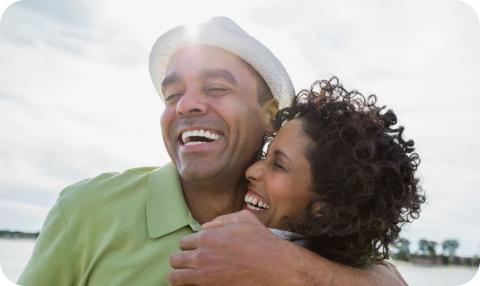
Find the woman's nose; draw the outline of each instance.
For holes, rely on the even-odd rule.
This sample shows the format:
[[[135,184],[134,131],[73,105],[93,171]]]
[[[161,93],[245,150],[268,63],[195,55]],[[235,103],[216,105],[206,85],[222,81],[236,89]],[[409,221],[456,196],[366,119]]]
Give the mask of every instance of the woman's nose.
[[[263,175],[263,160],[261,160],[256,162],[246,169],[246,178],[249,182],[254,181],[258,181],[262,179]]]

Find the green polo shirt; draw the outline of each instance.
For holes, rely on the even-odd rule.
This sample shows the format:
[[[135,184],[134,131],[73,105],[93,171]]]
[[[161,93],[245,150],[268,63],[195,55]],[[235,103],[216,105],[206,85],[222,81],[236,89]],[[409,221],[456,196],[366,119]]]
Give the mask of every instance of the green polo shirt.
[[[185,202],[177,171],[174,164],[170,163],[161,168],[138,168],[119,173],[107,173],[92,179],[85,180],[68,187],[62,191],[57,201],[47,216],[31,257],[19,280],[20,285],[50,286],[59,285],[167,285],[166,275],[171,269],[169,265],[169,256],[178,250],[178,243],[185,236],[199,230],[201,226],[194,220]]]

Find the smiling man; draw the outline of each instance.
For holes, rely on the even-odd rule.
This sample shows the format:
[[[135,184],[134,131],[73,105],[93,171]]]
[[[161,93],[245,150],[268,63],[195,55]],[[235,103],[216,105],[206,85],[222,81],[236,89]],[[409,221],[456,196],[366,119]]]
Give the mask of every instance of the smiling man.
[[[228,52],[211,46],[195,46],[184,48],[173,56],[166,72],[166,76],[162,83],[162,92],[165,97],[165,109],[161,118],[164,142],[181,178],[184,196],[195,220],[203,223],[213,219],[220,214],[224,214],[240,208],[244,194],[242,175],[246,167],[251,163],[256,152],[261,147],[262,137],[268,126],[267,113],[263,112],[257,97],[260,78],[244,61]],[[276,107],[271,100],[265,103],[272,108]]]
[[[279,108],[289,105],[294,95],[293,87],[284,67],[268,49],[228,18],[215,18],[200,26],[194,35],[186,26],[177,27],[160,36],[153,48],[150,59],[150,71],[155,87],[166,105],[161,120],[163,140],[173,163],[160,168],[138,168],[119,173],[108,173],[77,183],[63,190],[45,222],[31,258],[19,281],[23,285],[167,285],[167,275],[171,285],[353,285],[402,285],[397,273],[381,267],[365,270],[354,269],[331,262],[289,242],[276,237],[252,215],[244,212],[226,217],[232,224],[201,231],[200,225],[221,216],[240,210],[244,204],[245,188],[244,172],[253,161],[262,143],[262,137]]]

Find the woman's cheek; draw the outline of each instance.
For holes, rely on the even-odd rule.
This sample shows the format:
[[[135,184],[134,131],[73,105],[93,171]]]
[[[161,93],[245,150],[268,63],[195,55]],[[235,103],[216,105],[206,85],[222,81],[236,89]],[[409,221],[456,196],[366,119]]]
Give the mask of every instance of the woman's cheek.
[[[289,201],[293,198],[295,197],[295,193],[293,189],[292,190],[291,182],[284,176],[274,176],[276,177],[272,178],[270,187],[266,189],[274,190],[273,194],[268,194],[273,196],[269,199],[273,199],[273,197],[279,202],[277,203],[281,203],[281,201]]]

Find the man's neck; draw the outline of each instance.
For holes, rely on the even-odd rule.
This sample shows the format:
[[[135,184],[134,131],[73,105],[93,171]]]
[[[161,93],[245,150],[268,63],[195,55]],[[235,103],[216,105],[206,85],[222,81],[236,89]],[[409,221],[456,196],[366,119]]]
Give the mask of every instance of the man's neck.
[[[243,182],[239,184],[226,186],[224,185],[200,184],[202,185],[182,181],[182,186],[185,199],[194,219],[201,224],[205,223],[212,220],[218,216],[234,212],[240,210],[243,204],[243,199],[245,192],[245,186]]]

